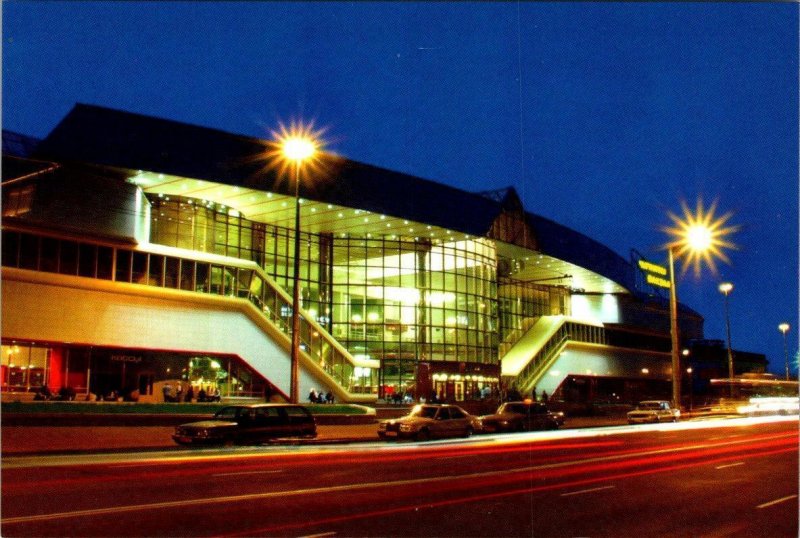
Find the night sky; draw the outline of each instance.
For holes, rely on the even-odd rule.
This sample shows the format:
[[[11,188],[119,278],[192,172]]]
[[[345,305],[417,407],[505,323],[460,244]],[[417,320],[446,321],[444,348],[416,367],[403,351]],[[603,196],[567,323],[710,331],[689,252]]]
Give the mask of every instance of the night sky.
[[[723,297],[716,287],[725,279],[735,285],[729,300],[733,348],[767,354],[772,372],[783,373],[784,358],[779,322],[788,321],[790,357],[798,348],[798,7],[795,3],[485,3],[436,2],[406,3],[200,2],[151,3],[95,2],[3,2],[2,128],[43,138],[77,102],[101,105],[263,138],[282,121],[302,117],[328,129],[329,149],[347,158],[412,174],[475,192],[515,186],[527,209],[589,235],[628,259],[632,247],[654,261],[665,262],[667,211],[680,213],[680,202],[717,201],[717,214],[733,212],[730,223],[742,226],[733,238],[738,247],[716,275],[705,269],[697,279],[690,270],[678,283],[679,299],[705,316],[706,338],[725,339]]]

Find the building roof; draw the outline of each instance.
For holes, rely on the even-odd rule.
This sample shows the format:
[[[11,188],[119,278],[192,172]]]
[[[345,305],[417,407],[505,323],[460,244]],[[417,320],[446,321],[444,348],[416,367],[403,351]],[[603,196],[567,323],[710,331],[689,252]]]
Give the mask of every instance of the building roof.
[[[359,209],[478,236],[489,237],[521,246],[590,270],[630,290],[634,289],[633,269],[626,260],[595,240],[550,220],[524,211],[513,188],[493,193],[472,193],[425,179],[331,155],[326,160],[326,166],[312,184],[301,182],[300,196],[306,199]],[[89,163],[116,169],[141,170],[182,178],[192,178],[218,184],[293,195],[293,183],[279,177],[276,170],[266,168],[264,157],[268,141],[229,133],[220,130],[91,105],[77,104],[38,146],[33,154],[36,158],[66,162]],[[509,216],[519,224],[513,236],[496,231],[498,219]]]

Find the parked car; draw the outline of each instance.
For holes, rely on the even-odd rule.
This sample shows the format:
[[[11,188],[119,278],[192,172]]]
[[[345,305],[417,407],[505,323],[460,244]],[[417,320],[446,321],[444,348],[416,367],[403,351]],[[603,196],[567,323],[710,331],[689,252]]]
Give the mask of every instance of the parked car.
[[[676,422],[680,416],[680,410],[671,407],[670,401],[650,400],[640,402],[635,409],[627,413],[628,424],[668,422]]]
[[[479,427],[479,420],[457,406],[453,405],[431,404],[421,404],[415,406],[408,415],[397,419],[386,420],[379,423],[378,434],[380,438],[407,438],[422,441],[433,438],[450,437],[470,437]]]
[[[481,416],[482,431],[487,433],[527,431],[536,430],[553,430],[559,428],[564,422],[564,413],[554,413],[549,410],[546,404],[532,401],[522,401],[520,402],[507,402],[500,405],[495,414]]]
[[[208,444],[257,444],[270,439],[288,437],[301,437],[312,438],[316,437],[316,423],[310,412],[304,406],[288,404],[254,404],[250,405],[235,405],[222,408],[209,420],[184,424],[176,427],[172,439],[180,445]]]

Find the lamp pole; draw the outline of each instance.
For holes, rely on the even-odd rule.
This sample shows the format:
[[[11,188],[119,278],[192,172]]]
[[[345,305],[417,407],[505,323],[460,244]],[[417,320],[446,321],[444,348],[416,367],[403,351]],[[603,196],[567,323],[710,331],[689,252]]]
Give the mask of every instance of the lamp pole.
[[[788,353],[787,340],[786,335],[790,328],[790,324],[784,322],[779,324],[778,329],[782,332],[783,336],[783,343],[785,359],[785,380],[789,382],[790,376]]]
[[[696,211],[692,211],[685,202],[681,204],[683,211],[683,218],[671,212],[667,213],[674,226],[661,228],[670,235],[672,240],[664,246],[668,249],[670,277],[670,321],[671,329],[673,398],[675,406],[680,406],[680,384],[681,378],[678,325],[676,281],[674,267],[675,257],[680,257],[684,263],[684,269],[694,265],[695,275],[699,277],[702,263],[707,263],[716,274],[715,258],[719,258],[728,263],[731,263],[722,248],[735,248],[734,244],[724,238],[737,230],[739,226],[724,226],[731,214],[715,217],[716,201],[706,210],[703,205],[702,200],[698,200]],[[730,332],[728,338],[730,343]]]
[[[299,363],[300,341],[300,239],[300,200],[299,191],[301,166],[307,160],[313,157],[317,150],[317,143],[301,133],[288,135],[280,141],[281,156],[293,167],[294,183],[295,213],[294,224],[294,252],[292,281],[293,285],[292,304],[290,366],[290,400],[294,403],[299,403]]]
[[[300,174],[299,176],[300,160],[294,161],[295,199],[295,218],[293,272],[293,287],[292,304],[291,347],[290,399],[292,403],[299,403],[299,356],[300,334],[299,311],[299,292],[300,284],[299,280],[300,260],[300,207],[299,190]]]
[[[677,307],[677,297],[673,249],[671,246],[668,250],[668,256],[670,275],[670,321],[671,343],[672,381],[672,403],[674,408],[680,409],[681,405],[681,374],[679,348],[679,335]]]
[[[728,297],[733,288],[732,284],[728,282],[724,282],[719,285],[719,291],[723,293],[724,297],[724,305],[726,329],[727,341],[728,374],[728,377],[732,380],[735,374],[734,370],[732,349],[731,346],[731,338],[729,314],[729,302]]]

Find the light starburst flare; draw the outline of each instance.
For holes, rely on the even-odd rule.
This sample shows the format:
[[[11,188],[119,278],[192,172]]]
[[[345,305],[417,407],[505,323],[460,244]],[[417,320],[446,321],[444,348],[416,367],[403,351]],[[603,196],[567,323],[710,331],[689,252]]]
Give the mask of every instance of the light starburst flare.
[[[663,247],[672,250],[674,256],[682,262],[682,276],[691,267],[696,277],[700,276],[703,264],[706,264],[714,275],[718,274],[716,260],[721,260],[727,264],[731,263],[724,249],[737,250],[736,245],[728,238],[739,229],[738,225],[727,224],[733,214],[729,212],[720,216],[716,216],[717,206],[716,200],[706,209],[701,198],[699,199],[694,212],[685,201],[681,201],[682,216],[668,211],[668,216],[674,225],[662,227],[662,231],[666,232],[671,238]]]
[[[311,176],[317,176],[322,173],[325,167],[325,161],[326,155],[323,150],[325,146],[325,141],[323,137],[327,129],[315,127],[313,122],[304,123],[298,120],[293,120],[287,125],[280,122],[278,129],[270,130],[271,140],[267,142],[264,157],[267,169],[275,170],[278,178],[289,178],[293,170],[302,170]]]

